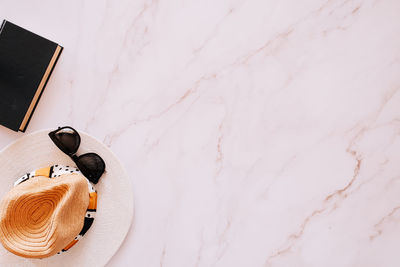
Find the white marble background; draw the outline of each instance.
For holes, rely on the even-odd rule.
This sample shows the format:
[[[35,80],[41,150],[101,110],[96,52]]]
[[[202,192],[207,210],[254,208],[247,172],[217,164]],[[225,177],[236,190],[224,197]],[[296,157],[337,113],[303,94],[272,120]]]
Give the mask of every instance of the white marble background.
[[[163,267],[248,266],[398,267],[400,263],[400,2],[395,0],[365,1],[356,0],[260,1],[227,0],[177,1],[158,0],[148,1],[28,1],[0,0],[0,16],[60,43],[65,49],[38,106],[27,132],[69,124],[102,140],[116,153],[130,172],[135,196],[135,216],[133,226],[121,248],[107,266],[159,266]],[[0,127],[0,148],[23,135]]]

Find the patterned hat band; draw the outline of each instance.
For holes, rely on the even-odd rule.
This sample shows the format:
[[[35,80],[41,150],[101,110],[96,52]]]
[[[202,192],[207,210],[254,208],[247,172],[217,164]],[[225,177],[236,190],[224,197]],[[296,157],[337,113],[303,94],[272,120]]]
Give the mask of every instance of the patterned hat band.
[[[72,247],[82,238],[92,225],[94,221],[95,216],[97,207],[97,192],[93,184],[85,177],[87,181],[88,185],[89,197],[89,203],[84,219],[84,224],[82,229],[78,235],[63,249],[56,254],[60,254],[67,251]],[[15,187],[24,182],[37,176],[42,176],[50,178],[55,178],[60,176],[64,174],[69,174],[73,173],[82,174],[78,168],[74,167],[59,165],[54,165],[49,167],[38,169],[28,173],[21,177],[14,183],[14,187]]]

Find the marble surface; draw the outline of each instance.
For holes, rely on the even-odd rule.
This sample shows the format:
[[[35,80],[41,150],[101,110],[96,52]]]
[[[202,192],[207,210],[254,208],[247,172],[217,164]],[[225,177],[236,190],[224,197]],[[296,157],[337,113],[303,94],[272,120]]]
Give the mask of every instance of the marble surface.
[[[100,139],[113,150],[130,172],[134,193],[135,216],[133,225],[123,245],[107,266],[194,266],[271,266],[329,266],[400,267],[400,74],[400,2],[395,0],[380,1],[340,0],[276,1],[209,0],[197,1],[22,1],[0,0],[0,16],[60,43],[65,49],[38,106],[27,132],[64,125],[71,125]],[[23,135],[0,127],[0,149]]]

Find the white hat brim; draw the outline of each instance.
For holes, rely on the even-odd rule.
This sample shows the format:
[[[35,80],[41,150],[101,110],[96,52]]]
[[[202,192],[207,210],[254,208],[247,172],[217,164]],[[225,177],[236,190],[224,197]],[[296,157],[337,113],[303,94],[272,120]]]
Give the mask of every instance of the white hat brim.
[[[113,152],[98,140],[85,133],[79,131],[81,138],[81,144],[77,154],[79,155],[89,152],[95,152],[103,158],[106,164],[106,170],[96,187],[98,194],[98,200],[96,218],[90,229],[78,243],[67,252],[44,259],[28,259],[14,255],[0,245],[0,266],[33,267],[56,266],[62,267],[79,266],[104,266],[116,252],[122,243],[130,227],[133,217],[133,197],[131,184],[127,173]],[[32,170],[57,164],[75,166],[72,160],[54,145],[48,135],[51,130],[42,130],[22,137],[2,150],[0,154],[0,199],[13,187],[13,183],[21,176]]]

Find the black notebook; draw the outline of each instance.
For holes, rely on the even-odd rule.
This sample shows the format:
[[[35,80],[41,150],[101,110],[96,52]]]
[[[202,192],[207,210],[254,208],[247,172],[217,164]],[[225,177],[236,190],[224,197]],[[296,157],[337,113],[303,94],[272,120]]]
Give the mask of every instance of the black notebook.
[[[0,124],[9,128],[15,131],[25,131],[28,124],[46,84],[57,61],[63,49],[60,45],[35,34],[8,21],[4,20],[0,28]]]

